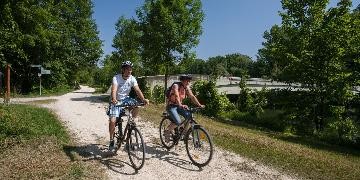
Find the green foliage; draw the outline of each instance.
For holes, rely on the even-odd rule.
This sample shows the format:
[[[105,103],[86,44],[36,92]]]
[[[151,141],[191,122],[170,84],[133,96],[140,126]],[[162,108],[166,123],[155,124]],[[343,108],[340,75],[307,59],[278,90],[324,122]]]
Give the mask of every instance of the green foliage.
[[[348,144],[360,145],[360,130],[359,125],[349,118],[345,118],[347,119],[342,119],[329,124],[329,126],[330,128],[335,130],[338,136],[338,138],[339,140]]]
[[[200,102],[205,105],[205,108],[204,113],[209,116],[217,116],[224,112],[235,108],[224,94],[218,94],[216,87],[214,82],[200,81],[196,81],[192,86],[193,91],[194,93],[197,97]]]
[[[249,73],[250,69],[253,65],[254,63],[249,56],[244,55],[237,53],[233,54],[230,54],[225,56],[221,56],[211,57],[209,59],[206,63],[208,68],[208,70],[207,74],[210,74],[216,78],[220,76],[236,76],[240,77],[244,75]],[[256,75],[251,75],[254,76]]]
[[[269,130],[280,132],[285,132],[288,127],[289,127],[286,121],[282,116],[283,111],[274,110],[270,110],[266,109],[261,113],[257,116],[255,116],[250,112],[242,112],[236,109],[230,111],[226,111],[221,114],[222,119],[229,119],[232,121],[236,121],[243,122],[245,126],[246,124],[251,125],[260,128],[265,128]]]
[[[95,67],[90,67],[82,69],[78,71],[77,71],[75,75],[75,79],[74,79],[76,83],[85,84],[86,84],[90,85],[94,83],[94,76],[96,69],[95,71]]]
[[[267,108],[271,109],[282,110],[283,112],[282,118],[284,118],[289,126],[290,133],[306,135],[312,135],[315,131],[319,131],[323,129],[326,125],[326,118],[320,118],[318,117],[324,114],[329,114],[328,105],[324,104],[315,104],[313,100],[317,98],[316,94],[306,91],[293,91],[286,89],[281,90],[272,90],[267,92]]]
[[[239,99],[238,97],[237,104],[237,109],[243,112],[250,112],[250,114],[255,116],[258,117],[264,111],[263,109],[267,104],[267,91],[264,87],[261,91],[250,92],[252,91],[246,86],[246,75],[243,75],[239,84],[240,90]]]
[[[204,14],[202,10],[202,4],[200,0],[167,1],[165,0],[146,0],[144,5],[137,10],[137,14],[142,35],[141,37],[142,59],[143,68],[147,68],[151,72],[156,74],[163,73],[165,74],[165,83],[164,87],[167,87],[167,79],[169,72],[169,68],[173,67],[177,62],[181,62],[184,58],[184,57],[189,55],[192,48],[196,46],[199,42],[199,37],[202,32],[201,23],[204,18]]]
[[[141,57],[141,43],[140,45],[141,31],[137,21],[133,19],[127,19],[122,15],[117,22],[115,28],[117,32],[113,40],[113,47],[118,50],[112,55],[115,56],[111,58],[117,70],[123,61],[130,60],[134,64],[133,73],[139,76],[145,74],[144,68],[140,66],[141,62],[140,63]]]
[[[106,92],[111,85],[112,81],[112,77],[119,72],[120,62],[116,62],[115,56],[113,55],[107,55],[102,63],[103,68],[96,68],[95,72],[94,81],[95,84],[103,89],[103,92]]]
[[[144,78],[137,78],[137,80],[139,87],[141,90],[145,98],[151,98],[151,90],[147,83],[146,79]]]
[[[157,104],[164,103],[165,97],[164,91],[164,87],[160,85],[155,85],[152,92],[152,100]]]
[[[344,119],[350,118],[346,113],[349,104],[352,100],[352,87],[358,86],[359,70],[359,47],[360,17],[356,11],[350,12],[351,0],[339,1],[336,7],[327,8],[328,0],[312,1],[308,0],[300,2],[296,0],[281,0],[282,4],[283,10],[280,14],[282,18],[282,24],[273,26],[270,31],[264,33],[265,40],[263,49],[259,50],[260,60],[264,61],[267,66],[270,67],[271,75],[274,79],[289,83],[299,83],[307,88],[306,92],[289,93],[286,98],[280,97],[284,101],[277,105],[283,107],[290,123],[297,133],[313,134],[315,132],[323,131],[329,123],[338,125],[343,123]],[[343,108],[341,113],[333,108],[334,106]]]
[[[100,56],[102,52],[101,47],[101,42],[98,37],[98,33],[93,19],[91,19],[92,11],[92,4],[90,0],[82,0],[56,1],[52,0],[46,1],[22,0],[18,1],[10,1],[6,0],[0,2],[0,38],[0,61],[10,63],[12,68],[11,82],[11,86],[23,93],[29,93],[34,85],[38,78],[39,69],[30,67],[31,64],[42,65],[44,69],[51,70],[51,74],[42,76],[42,86],[49,88],[58,87],[66,84],[72,87],[77,71],[89,67],[93,67]]]

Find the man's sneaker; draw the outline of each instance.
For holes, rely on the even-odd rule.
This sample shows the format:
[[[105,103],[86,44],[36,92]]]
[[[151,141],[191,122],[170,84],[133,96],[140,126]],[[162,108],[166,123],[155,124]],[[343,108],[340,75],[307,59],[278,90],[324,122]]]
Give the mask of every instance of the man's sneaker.
[[[165,141],[166,143],[170,142],[170,140],[171,132],[169,130],[165,130],[164,133]]]
[[[110,150],[111,150],[115,148],[115,145],[114,140],[110,140],[109,149]]]

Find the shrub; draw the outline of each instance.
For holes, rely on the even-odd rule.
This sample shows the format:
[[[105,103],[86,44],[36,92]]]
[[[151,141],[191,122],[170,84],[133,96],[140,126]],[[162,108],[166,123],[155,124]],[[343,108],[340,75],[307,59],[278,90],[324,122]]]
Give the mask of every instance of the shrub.
[[[205,114],[209,116],[215,116],[215,117],[219,115],[223,112],[228,111],[232,109],[234,109],[234,105],[229,101],[225,94],[219,94],[215,86],[215,83],[211,81],[210,82],[204,81],[197,81],[193,84],[192,88],[194,93],[202,104],[205,104],[205,108],[204,113]]]
[[[155,85],[152,92],[152,100],[157,104],[164,103],[165,98],[164,91],[164,87],[160,85]]]

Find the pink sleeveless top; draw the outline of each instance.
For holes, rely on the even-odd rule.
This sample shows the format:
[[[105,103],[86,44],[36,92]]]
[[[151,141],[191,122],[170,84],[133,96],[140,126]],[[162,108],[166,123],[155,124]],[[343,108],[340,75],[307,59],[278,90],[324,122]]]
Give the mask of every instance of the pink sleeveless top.
[[[179,85],[178,84],[178,89],[180,100],[180,102],[184,101],[182,100],[186,98],[186,89],[185,89],[186,87]],[[174,87],[171,90],[169,99],[168,100],[168,104],[176,104],[174,105],[178,104],[176,102],[176,98]]]

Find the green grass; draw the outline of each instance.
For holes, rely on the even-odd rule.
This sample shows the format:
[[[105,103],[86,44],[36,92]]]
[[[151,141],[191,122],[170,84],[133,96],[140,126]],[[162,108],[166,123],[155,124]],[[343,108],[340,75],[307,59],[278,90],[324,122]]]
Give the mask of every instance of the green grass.
[[[29,105],[7,105],[9,106],[0,105],[0,173],[2,179],[91,179],[100,179],[104,176],[103,171],[99,169],[98,164],[93,164],[92,162],[86,163],[80,159],[76,160],[72,160],[64,149],[64,147],[73,146],[73,141],[67,131],[57,118],[54,113],[47,109]],[[35,104],[48,103],[42,101],[33,103]]]
[[[19,140],[25,140],[37,138],[44,136],[55,136],[60,142],[65,143],[69,142],[69,137],[66,131],[62,125],[57,119],[55,114],[53,114],[50,110],[33,106],[25,105],[10,105],[6,106],[1,106],[0,113],[1,117],[0,122],[0,141],[2,141],[6,138],[15,138]]]
[[[225,149],[274,167],[286,173],[293,174],[301,178],[312,179],[359,179],[360,175],[360,154],[359,150],[327,144],[306,138],[286,135],[269,131],[265,131],[254,128],[250,126],[244,126],[238,122],[230,121],[222,121],[196,115],[196,120],[206,128],[212,137],[215,144],[220,147]],[[141,110],[141,113],[144,118],[153,122],[154,126],[158,127],[161,119],[160,115],[164,109],[164,105],[151,105]]]
[[[40,92],[39,87],[35,87],[29,94],[22,94],[11,92],[10,94],[11,98],[23,98],[40,97],[54,96],[58,96],[74,91],[74,90],[75,89],[64,86],[62,87],[54,88],[50,89],[46,89],[42,88],[42,92],[40,96]]]

